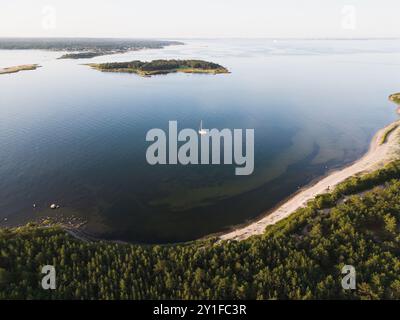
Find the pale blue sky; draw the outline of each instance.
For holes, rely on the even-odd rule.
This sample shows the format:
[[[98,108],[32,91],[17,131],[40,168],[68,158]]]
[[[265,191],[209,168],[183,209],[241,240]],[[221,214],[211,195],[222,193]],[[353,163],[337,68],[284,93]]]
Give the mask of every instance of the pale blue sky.
[[[394,0],[200,0],[54,0],[0,0],[0,37],[46,37],[58,36],[81,37],[162,37],[167,38],[202,37],[352,37],[400,37],[400,0]]]

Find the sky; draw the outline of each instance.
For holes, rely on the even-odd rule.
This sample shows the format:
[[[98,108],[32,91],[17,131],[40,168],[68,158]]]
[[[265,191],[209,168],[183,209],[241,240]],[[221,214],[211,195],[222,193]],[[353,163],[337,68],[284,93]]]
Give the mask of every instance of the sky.
[[[355,38],[400,37],[400,32],[400,0],[394,0],[0,0],[0,37],[116,37],[139,38],[262,38]]]

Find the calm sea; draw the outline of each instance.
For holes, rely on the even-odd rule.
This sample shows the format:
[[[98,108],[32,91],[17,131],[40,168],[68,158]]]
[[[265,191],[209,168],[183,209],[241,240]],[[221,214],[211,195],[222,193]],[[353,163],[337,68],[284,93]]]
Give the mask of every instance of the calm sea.
[[[87,230],[101,237],[148,243],[162,243],[191,240],[238,225],[255,218],[315,178],[336,167],[355,160],[366,150],[373,133],[396,118],[395,108],[387,99],[389,94],[400,91],[400,40],[332,40],[328,41],[310,40],[183,40],[186,45],[107,56],[86,60],[56,60],[63,53],[30,50],[16,51],[0,51],[0,67],[36,63],[43,65],[38,70],[0,76],[0,225],[18,224],[51,214],[80,216],[88,221]],[[234,176],[234,165],[149,166],[146,161],[146,132],[153,128],[167,129],[169,120],[177,120],[179,127],[197,129],[201,119],[205,128],[255,128],[255,170],[251,176]],[[144,78],[132,74],[102,73],[83,65],[83,63],[162,59],[169,58],[202,59],[218,63],[228,68],[232,73],[219,75],[174,74]],[[61,204],[62,209],[52,211],[48,208],[51,203]]]

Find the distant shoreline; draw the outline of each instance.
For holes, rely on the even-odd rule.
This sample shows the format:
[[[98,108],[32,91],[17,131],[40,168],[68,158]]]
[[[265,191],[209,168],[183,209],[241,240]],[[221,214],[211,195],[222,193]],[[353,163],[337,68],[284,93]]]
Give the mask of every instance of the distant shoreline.
[[[89,59],[94,57],[147,49],[161,49],[173,45],[183,45],[183,42],[162,40],[131,39],[111,38],[0,38],[0,50],[43,50],[68,52],[57,59]]]

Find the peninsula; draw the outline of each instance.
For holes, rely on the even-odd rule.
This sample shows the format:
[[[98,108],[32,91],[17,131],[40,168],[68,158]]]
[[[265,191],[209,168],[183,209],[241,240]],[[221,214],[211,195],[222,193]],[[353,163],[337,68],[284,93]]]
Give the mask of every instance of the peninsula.
[[[28,65],[23,65],[15,66],[4,68],[0,68],[0,75],[3,74],[5,74],[16,73],[20,71],[35,70],[40,67],[39,65],[35,64],[26,64]]]
[[[94,69],[104,72],[110,72],[133,73],[146,77],[154,75],[174,73],[176,72],[191,73],[219,74],[224,73],[229,73],[228,69],[218,64],[201,60],[154,60],[150,62],[145,62],[134,60],[136,61],[95,64],[86,64]]]

